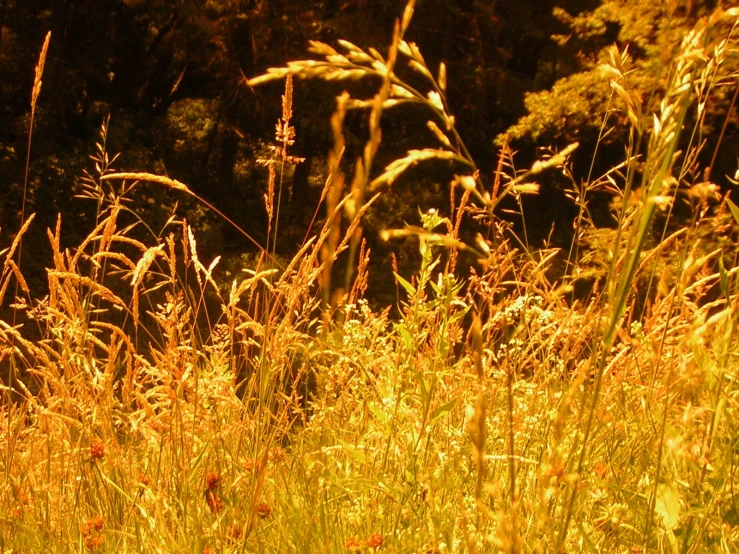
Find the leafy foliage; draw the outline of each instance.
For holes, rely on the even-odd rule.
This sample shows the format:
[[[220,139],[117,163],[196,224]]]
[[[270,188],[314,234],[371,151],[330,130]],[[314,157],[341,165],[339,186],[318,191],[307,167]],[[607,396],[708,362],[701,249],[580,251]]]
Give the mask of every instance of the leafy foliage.
[[[568,32],[554,37],[572,57],[572,64],[565,64],[571,74],[561,76],[550,89],[526,93],[525,104],[529,113],[506,131],[513,138],[548,143],[570,142],[588,137],[593,142],[597,136],[604,116],[616,116],[609,121],[608,141],[623,141],[628,128],[622,105],[612,95],[612,90],[602,75],[602,66],[610,62],[609,49],[614,43],[631,54],[631,63],[624,74],[642,103],[649,104],[651,98],[660,97],[664,92],[669,60],[677,54],[681,38],[699,18],[710,14],[712,2],[691,2],[687,8],[676,2],[668,2],[665,6],[634,1],[604,1],[594,10],[573,15],[562,9],[556,9],[554,14],[570,28]],[[725,114],[725,92],[719,87],[709,102],[716,105],[714,116],[720,118]],[[724,62],[730,65],[729,73],[736,68],[737,60],[731,57]],[[709,127],[717,126],[715,122],[708,122]],[[502,136],[496,140],[502,145]]]

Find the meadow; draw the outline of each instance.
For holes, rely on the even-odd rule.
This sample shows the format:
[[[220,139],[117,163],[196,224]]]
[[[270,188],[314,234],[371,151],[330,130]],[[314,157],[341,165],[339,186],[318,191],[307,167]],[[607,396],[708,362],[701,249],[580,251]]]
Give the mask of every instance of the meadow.
[[[697,170],[707,103],[715,89],[737,81],[726,60],[736,54],[739,9],[719,10],[687,35],[665,71],[664,89],[645,96],[629,82],[630,53],[614,48],[602,74],[613,86],[613,109],[603,115],[603,132],[619,117],[630,127],[624,160],[599,177],[570,182],[569,196],[579,209],[570,250],[532,247],[507,224],[500,207],[518,206],[514,217],[524,217],[521,196],[535,194],[553,171],[568,177],[576,144],[550,151],[526,170],[517,169],[510,146],[501,146],[496,174],[483,177],[448,112],[446,68],[428,68],[418,47],[404,39],[415,5],[409,2],[385,55],[342,41],[335,47],[313,41],[310,60],[297,61],[250,80],[249,86],[284,78],[285,92],[263,198],[270,229],[257,264],[234,279],[219,273],[219,260],[198,257],[198,231],[176,213],[161,230],[149,228],[130,199],[142,187],[166,187],[178,194],[194,196],[188,185],[156,173],[119,173],[106,147],[107,124],[103,125],[86,180],[85,196],[97,202],[97,223],[80,245],[64,243],[64,213],[47,235],[54,253],[47,266],[48,294],[34,297],[22,273],[23,237],[34,217],[25,213],[20,231],[2,230],[0,303],[12,309],[12,318],[0,322],[0,359],[7,374],[0,411],[0,550],[10,552],[364,553],[739,552],[739,493],[735,487],[739,457],[738,209],[728,194]],[[372,78],[380,85],[372,98],[338,97],[331,122],[334,141],[315,225],[291,261],[276,256],[285,170],[293,163],[293,77],[339,81]],[[370,255],[361,222],[386,187],[401,186],[405,171],[429,159],[452,164],[457,174],[450,186],[450,210],[431,209],[403,229],[386,229],[384,239],[413,238],[422,260],[414,275],[395,274],[400,304],[374,311],[365,298]],[[384,112],[414,107],[428,112],[428,129],[438,142],[377,168]],[[367,142],[359,158],[347,161],[343,125],[348,109],[367,113]],[[592,221],[588,201],[595,190],[613,195],[614,227],[600,230]],[[31,105],[29,153],[36,101],[42,92],[45,46],[36,73]],[[675,223],[674,206],[690,211],[686,221]],[[473,242],[462,236],[463,225],[479,229]],[[574,294],[576,283],[589,282],[587,294]]]

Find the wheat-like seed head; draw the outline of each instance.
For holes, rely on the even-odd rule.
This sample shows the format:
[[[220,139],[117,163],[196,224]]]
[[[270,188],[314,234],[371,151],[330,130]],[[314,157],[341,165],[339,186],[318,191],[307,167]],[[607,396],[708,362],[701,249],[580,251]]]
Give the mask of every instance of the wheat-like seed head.
[[[51,36],[51,31],[49,31],[46,36],[43,44],[38,63],[35,69],[35,73],[34,82],[32,90],[31,103],[31,118],[35,114],[37,101],[40,94],[42,83],[42,79],[46,57]]]
[[[269,236],[271,230],[274,213],[274,204],[275,182],[276,175],[275,173],[274,162],[268,164],[268,169],[269,173],[268,180],[267,192],[264,197],[268,218],[268,223],[267,232]]]

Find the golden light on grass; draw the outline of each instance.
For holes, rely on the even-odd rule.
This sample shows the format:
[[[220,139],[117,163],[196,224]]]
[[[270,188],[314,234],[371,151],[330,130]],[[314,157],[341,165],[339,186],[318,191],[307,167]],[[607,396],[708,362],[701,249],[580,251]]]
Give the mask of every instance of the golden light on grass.
[[[51,32],[49,31],[46,35],[35,71],[34,81],[31,98],[31,118],[35,114],[37,101],[41,91],[42,80],[46,58],[51,37]]]
[[[553,247],[531,249],[500,216],[501,199],[538,191],[530,176],[545,188],[554,169],[567,180],[576,144],[550,152],[528,170],[516,170],[508,145],[501,151],[495,173],[485,177],[465,148],[448,107],[446,67],[429,69],[417,46],[403,39],[415,6],[409,3],[386,55],[341,40],[336,48],[314,42],[315,58],[274,70],[251,84],[286,75],[334,80],[374,76],[379,89],[356,105],[366,108],[369,133],[347,184],[342,163],[346,148],[343,126],[352,98],[340,95],[331,123],[334,140],[321,197],[326,218],[283,267],[270,261],[280,243],[259,244],[260,260],[224,284],[217,258],[204,262],[196,228],[175,216],[162,231],[143,240],[123,218],[133,190],[147,182],[192,195],[184,182],[144,172],[116,172],[102,163],[91,181],[122,186],[91,187],[105,214],[75,247],[64,241],[61,217],[49,234],[48,296],[8,300],[11,280],[28,293],[21,265],[14,260],[32,217],[1,256],[0,301],[13,302],[22,318],[15,324],[0,320],[0,361],[12,358],[24,375],[13,387],[21,401],[2,403],[0,506],[0,545],[11,550],[319,552],[335,549],[357,552],[569,552],[585,548],[605,552],[729,552],[739,541],[733,480],[739,399],[737,268],[727,249],[710,247],[709,236],[735,237],[733,203],[712,212],[713,184],[689,179],[683,160],[699,160],[694,144],[678,156],[678,135],[696,98],[704,98],[713,78],[727,78],[721,56],[737,47],[734,36],[718,51],[708,30],[724,28],[708,18],[685,40],[653,118],[628,79],[629,56],[613,49],[608,73],[626,119],[644,138],[645,151],[632,150],[593,185],[572,183],[572,197],[579,209],[575,241],[596,234],[588,215],[587,195],[602,186],[621,195],[617,227],[601,233],[602,253],[593,246],[561,254]],[[363,296],[370,280],[370,238],[361,232],[362,220],[378,202],[366,190],[401,186],[409,168],[426,161],[449,163],[454,179],[447,206],[418,213],[420,220],[383,234],[387,240],[413,238],[417,264],[411,272],[406,251],[390,257],[398,303],[378,310]],[[410,149],[398,159],[372,171],[381,140],[381,117],[390,99],[428,110],[431,147]],[[280,165],[289,165],[293,89],[286,83],[271,169],[264,177],[271,238],[278,233]],[[671,230],[672,206],[684,198],[695,212],[689,227]],[[337,287],[331,270],[351,259],[349,278]],[[426,88],[412,87],[401,78],[400,63]],[[590,295],[571,296],[589,278]],[[568,270],[556,272],[566,257]]]

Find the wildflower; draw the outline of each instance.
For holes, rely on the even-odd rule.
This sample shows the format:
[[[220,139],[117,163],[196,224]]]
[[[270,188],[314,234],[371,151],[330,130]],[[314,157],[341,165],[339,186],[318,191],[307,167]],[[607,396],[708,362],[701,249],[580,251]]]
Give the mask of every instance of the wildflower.
[[[249,458],[246,462],[244,467],[248,473],[257,474],[261,471],[261,463],[254,458]]]
[[[100,441],[96,441],[91,444],[90,449],[90,454],[92,459],[102,459],[105,455],[105,449],[103,443]]]
[[[101,515],[97,515],[92,518],[83,526],[81,531],[83,535],[88,535],[95,531],[99,532],[103,530],[104,524],[104,520]]]
[[[594,467],[594,472],[599,479],[605,479],[609,473],[609,469],[608,464],[601,462],[597,462]]]
[[[375,533],[367,539],[367,546],[371,548],[377,548],[381,547],[384,541],[382,535],[379,533]]]
[[[362,549],[362,544],[360,540],[356,537],[350,537],[346,542],[346,549],[350,552],[357,552]]]
[[[284,448],[277,446],[272,451],[270,456],[273,461],[278,463],[284,461],[286,458],[286,452]]]
[[[215,554],[215,551],[211,548],[205,548],[202,553],[203,554]]]
[[[270,506],[266,503],[263,502],[258,505],[257,504],[256,511],[257,515],[261,518],[264,519],[270,516],[271,514],[271,510]]]
[[[85,538],[84,545],[85,543],[86,548],[92,551],[97,550],[103,544],[103,538],[102,531],[104,527],[104,520],[101,515],[96,515],[87,522],[81,529],[81,533]]]
[[[139,473],[136,478],[136,481],[142,486],[148,486],[152,483],[149,477],[143,473]]]
[[[219,514],[223,509],[223,503],[221,499],[217,494],[210,490],[207,490],[205,494],[206,494],[206,502],[209,508],[213,514]]]
[[[99,534],[89,535],[91,536],[86,537],[85,541],[85,545],[88,550],[94,551],[98,549],[102,545],[103,541],[103,536]]]
[[[218,488],[220,480],[219,476],[217,472],[212,471],[207,473],[206,478],[206,484],[208,491],[213,491]]]
[[[233,542],[237,542],[241,539],[243,531],[242,526],[235,524],[229,524],[226,532],[229,539]]]
[[[102,530],[104,526],[104,520],[101,515],[97,515],[91,519],[90,522],[92,526],[92,528],[96,531],[102,531]]]

